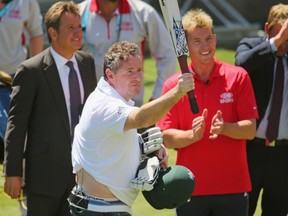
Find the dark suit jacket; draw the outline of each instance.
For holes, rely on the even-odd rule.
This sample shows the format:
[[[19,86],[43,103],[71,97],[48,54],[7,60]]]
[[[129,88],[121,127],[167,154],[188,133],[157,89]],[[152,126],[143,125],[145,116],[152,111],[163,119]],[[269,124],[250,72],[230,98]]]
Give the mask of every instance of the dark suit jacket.
[[[72,174],[71,153],[71,145],[72,143],[68,116],[63,89],[55,62],[48,48],[47,49],[38,55],[25,61],[18,67],[16,75],[13,82],[13,88],[9,115],[5,140],[5,160],[6,166],[5,171],[7,176],[22,176],[22,160],[25,154],[26,161],[26,187],[32,192],[46,195],[57,196],[61,195],[64,191],[72,187],[75,183],[74,175]],[[87,97],[96,88],[96,80],[94,60],[90,55],[81,51],[75,53],[84,88],[84,101],[86,101]],[[27,133],[27,141],[25,153],[23,151]]]
[[[266,37],[258,37],[256,38],[245,38],[240,41],[236,51],[235,62],[236,65],[241,66],[246,69],[250,76],[251,80],[253,86],[258,108],[259,118],[257,122],[257,127],[264,116],[269,102],[273,85],[273,76],[274,70],[275,56],[272,51],[269,40],[266,39]]]

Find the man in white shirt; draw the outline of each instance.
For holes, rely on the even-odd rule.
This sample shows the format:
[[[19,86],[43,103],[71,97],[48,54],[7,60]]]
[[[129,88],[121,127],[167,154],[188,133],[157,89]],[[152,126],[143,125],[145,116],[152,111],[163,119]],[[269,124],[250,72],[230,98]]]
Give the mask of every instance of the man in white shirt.
[[[84,106],[81,118],[79,123],[75,129],[75,134],[72,151],[72,159],[73,169],[77,174],[77,183],[81,190],[84,204],[80,206],[79,202],[72,203],[72,211],[85,215],[94,215],[95,212],[112,212],[116,215],[130,215],[132,211],[131,208],[139,190],[132,188],[130,183],[134,178],[140,162],[140,150],[138,142],[137,128],[147,127],[160,120],[169,109],[190,90],[194,89],[194,81],[190,73],[179,76],[178,84],[166,94],[140,107],[134,107],[134,102],[130,99],[139,93],[143,80],[143,67],[141,54],[137,45],[126,41],[114,43],[108,51],[104,59],[104,76],[100,80],[95,91],[91,93]],[[167,154],[163,147],[156,153],[162,167],[167,167]]]

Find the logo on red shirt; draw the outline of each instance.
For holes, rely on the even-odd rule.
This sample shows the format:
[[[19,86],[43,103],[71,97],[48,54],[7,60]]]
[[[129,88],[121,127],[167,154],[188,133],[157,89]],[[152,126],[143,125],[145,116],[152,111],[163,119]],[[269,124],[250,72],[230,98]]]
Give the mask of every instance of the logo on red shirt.
[[[220,102],[221,104],[226,103],[230,103],[234,102],[233,95],[233,93],[229,92],[224,92],[226,93],[222,93],[220,96]]]

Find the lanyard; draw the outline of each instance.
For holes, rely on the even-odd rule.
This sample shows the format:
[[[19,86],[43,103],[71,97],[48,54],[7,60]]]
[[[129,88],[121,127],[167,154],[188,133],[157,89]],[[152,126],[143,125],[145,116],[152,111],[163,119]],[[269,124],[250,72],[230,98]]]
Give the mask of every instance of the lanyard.
[[[0,11],[0,18],[2,18],[6,13],[8,11],[12,4],[12,1],[11,1],[3,7]]]
[[[92,52],[96,54],[97,52],[97,50],[95,46],[88,42],[86,33],[87,23],[90,15],[89,8],[91,1],[88,1],[85,8],[84,12],[82,16],[81,22],[83,33],[83,38],[86,44],[92,51]],[[117,24],[116,30],[117,34],[117,38],[115,42],[118,42],[120,37],[121,27],[122,20],[122,16],[121,11],[118,16],[117,14],[116,26]]]

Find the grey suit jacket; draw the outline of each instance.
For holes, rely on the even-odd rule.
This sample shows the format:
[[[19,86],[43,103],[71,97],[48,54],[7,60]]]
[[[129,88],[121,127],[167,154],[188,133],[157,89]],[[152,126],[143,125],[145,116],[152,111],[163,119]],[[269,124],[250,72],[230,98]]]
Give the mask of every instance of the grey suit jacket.
[[[47,195],[55,196],[60,195],[66,190],[73,187],[75,183],[74,176],[72,173],[71,154],[71,147],[72,143],[68,116],[63,89],[55,62],[49,50],[50,49],[46,49],[38,55],[25,61],[18,67],[17,72],[12,85],[13,89],[11,97],[10,109],[5,138],[5,174],[8,176],[22,176],[22,161],[25,156],[26,162],[26,187],[32,192]],[[79,68],[84,88],[84,101],[86,101],[87,97],[96,88],[96,80],[94,60],[90,55],[78,50],[75,54]],[[22,150],[26,148],[25,152]]]
[[[270,42],[264,37],[257,37],[255,38],[245,38],[240,41],[236,51],[235,60],[235,64],[242,67],[246,69],[249,74],[253,87],[256,99],[259,115],[259,119],[256,121],[258,126],[260,122],[264,116],[268,105],[272,90],[273,82],[274,65],[275,61],[275,56],[271,49]]]

